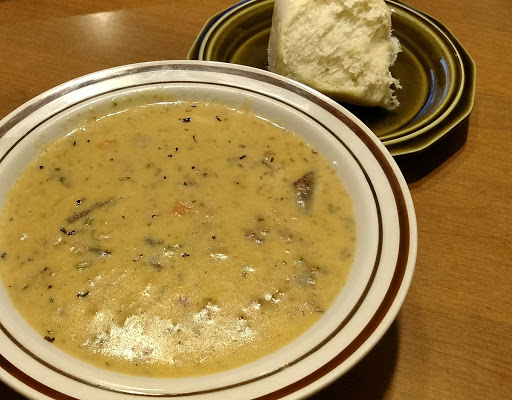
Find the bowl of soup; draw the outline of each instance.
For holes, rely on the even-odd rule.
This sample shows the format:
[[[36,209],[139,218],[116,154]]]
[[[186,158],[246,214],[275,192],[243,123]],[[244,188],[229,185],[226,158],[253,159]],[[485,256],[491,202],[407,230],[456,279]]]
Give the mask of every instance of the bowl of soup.
[[[0,379],[29,398],[135,399],[156,397],[197,399],[252,398],[270,399],[307,397],[346,373],[373,348],[396,317],[412,279],[416,255],[417,235],[414,208],[406,183],[391,155],[369,128],[341,106],[304,85],[256,68],[215,62],[191,61],[161,61],[123,66],[87,75],[47,91],[12,112],[0,122],[0,302]]]

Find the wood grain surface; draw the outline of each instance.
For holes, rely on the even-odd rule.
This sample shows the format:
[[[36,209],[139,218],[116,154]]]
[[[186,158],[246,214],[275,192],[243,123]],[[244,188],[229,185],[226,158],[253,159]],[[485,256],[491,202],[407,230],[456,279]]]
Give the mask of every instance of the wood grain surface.
[[[410,292],[399,315],[385,336],[360,364],[333,384],[314,396],[314,400],[339,399],[512,399],[512,50],[512,2],[508,0],[407,0],[408,4],[432,16],[448,27],[474,59],[477,69],[476,97],[473,111],[469,119],[438,144],[419,156],[398,161],[408,181],[417,212],[419,239],[417,266]],[[233,4],[234,0],[108,0],[69,1],[61,0],[0,0],[0,118],[40,93],[66,81],[97,70],[130,63],[166,59],[184,59],[202,25],[209,17]],[[0,398],[6,400],[23,398],[0,383]]]

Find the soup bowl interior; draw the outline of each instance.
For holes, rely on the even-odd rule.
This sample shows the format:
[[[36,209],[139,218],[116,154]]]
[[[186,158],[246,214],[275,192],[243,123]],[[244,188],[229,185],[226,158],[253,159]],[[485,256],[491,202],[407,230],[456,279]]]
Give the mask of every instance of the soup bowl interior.
[[[156,396],[174,398],[261,398],[303,397],[313,393],[348,371],[375,345],[394,319],[405,297],[414,269],[417,237],[413,205],[405,182],[392,158],[372,132],[348,111],[320,94],[304,86],[267,72],[247,67],[221,63],[184,61],[168,61],[131,65],[100,72],[71,81],[41,95],[17,109],[0,122],[0,207],[19,175],[44,147],[61,136],[91,109],[100,110],[109,103],[129,97],[154,98],[155,94],[169,102],[196,101],[221,103],[233,108],[243,108],[294,133],[324,155],[346,188],[352,200],[357,230],[357,250],[348,280],[328,310],[306,333],[276,352],[241,367],[209,375],[168,379],[125,375],[96,367],[74,358],[40,337],[15,309],[4,286],[0,286],[0,337],[2,357],[0,375],[4,381],[28,397],[39,398],[56,394],[61,397],[108,399],[149,397]]]

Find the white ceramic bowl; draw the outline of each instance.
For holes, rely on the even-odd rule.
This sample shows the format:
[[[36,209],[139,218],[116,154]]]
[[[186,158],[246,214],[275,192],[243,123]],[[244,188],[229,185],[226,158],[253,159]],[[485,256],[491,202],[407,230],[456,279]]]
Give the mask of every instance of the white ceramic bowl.
[[[279,351],[242,367],[211,375],[176,379],[159,379],[128,376],[100,369],[73,358],[43,339],[26,323],[13,306],[4,288],[0,286],[0,378],[27,397],[37,399],[140,399],[144,398],[201,399],[256,399],[304,398],[319,390],[349,370],[377,343],[395,318],[405,297],[413,274],[417,244],[416,221],[412,202],[406,183],[392,157],[372,132],[344,108],[308,87],[264,71],[231,64],[189,61],[163,61],[124,66],[94,73],[63,84],[35,98],[0,121],[0,207],[8,190],[24,167],[36,156],[43,145],[55,139],[62,131],[60,127],[81,109],[96,106],[115,97],[154,90],[170,91],[177,99],[221,102],[231,106],[244,105],[254,112],[285,127],[301,136],[318,150],[330,161],[352,197],[357,226],[358,245],[354,264],[348,282],[330,308],[314,326],[298,339]]]

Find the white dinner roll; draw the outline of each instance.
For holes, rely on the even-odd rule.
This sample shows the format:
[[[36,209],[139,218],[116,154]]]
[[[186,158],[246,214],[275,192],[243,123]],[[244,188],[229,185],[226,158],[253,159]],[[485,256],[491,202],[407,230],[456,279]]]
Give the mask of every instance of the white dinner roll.
[[[392,35],[391,22],[391,11],[383,0],[275,0],[268,54],[269,70],[296,80],[314,88],[339,101],[366,106],[378,106],[388,109],[393,109],[400,105],[393,91],[401,87],[399,81],[391,75],[390,69],[401,50],[399,40]]]

